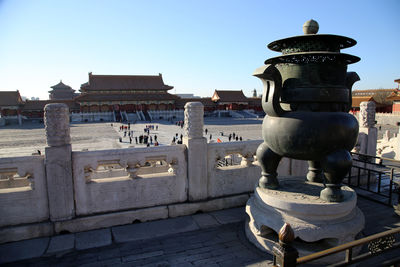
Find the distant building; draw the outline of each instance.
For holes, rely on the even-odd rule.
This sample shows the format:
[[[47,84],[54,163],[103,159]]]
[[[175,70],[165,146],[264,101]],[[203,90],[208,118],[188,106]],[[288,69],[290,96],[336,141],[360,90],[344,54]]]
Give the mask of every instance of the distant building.
[[[97,112],[122,111],[131,112],[153,110],[170,110],[175,109],[175,101],[180,98],[167,92],[174,87],[164,84],[161,73],[156,76],[134,75],[94,75],[89,72],[89,81],[81,85],[81,95],[74,99],[80,104],[80,110],[83,112]]]
[[[16,91],[0,91],[0,108],[1,116],[3,119],[5,118],[9,120],[14,120],[20,124],[21,126],[22,122],[21,111],[24,104],[24,103],[18,90]]]
[[[400,89],[400,79],[397,79],[393,81],[398,84],[397,87],[397,89]]]
[[[352,92],[352,96],[373,96],[378,93],[385,93],[389,94],[398,92],[400,90],[396,89],[367,89],[365,90],[353,90]]]
[[[174,88],[165,84],[161,74],[157,75],[95,75],[89,73],[88,82],[82,84],[80,89],[81,93],[78,96],[72,88],[61,81],[57,85],[51,86],[52,90],[48,92],[50,100],[29,100],[23,101],[18,91],[8,92],[0,92],[0,107],[3,116],[13,116],[18,117],[20,121],[23,117],[29,119],[42,119],[44,114],[44,108],[46,104],[53,103],[64,103],[68,106],[71,113],[81,113],[82,117],[76,114],[73,115],[76,120],[82,119],[89,113],[98,113],[94,115],[105,120],[112,118],[117,121],[128,120],[128,113],[135,113],[138,117],[143,111],[144,118],[149,119],[149,111],[170,111],[171,114],[178,110],[183,110],[186,103],[191,102],[202,102],[205,112],[212,113],[219,110],[237,110],[252,109],[257,112],[262,111],[261,101],[261,97],[254,97],[248,98],[244,95],[242,90],[215,90],[213,96],[203,98],[188,94],[172,95],[168,91]],[[109,112],[113,112],[111,118]]]
[[[59,83],[53,86],[51,86],[52,90],[50,91],[49,92],[49,99],[52,100],[63,100],[72,99],[78,95],[75,92],[70,86],[66,85],[61,81]]]
[[[360,103],[363,102],[371,102],[371,101],[376,103],[373,98],[373,97],[369,95],[367,96],[353,96],[352,99],[352,106],[351,110],[353,113],[356,112],[360,111]]]
[[[356,97],[372,97],[374,102],[376,103],[376,112],[383,113],[391,113],[392,111],[392,101],[389,97],[393,95],[397,95],[399,91],[398,89],[368,89],[366,90],[356,90],[352,91],[352,94],[353,98]],[[359,103],[354,102],[354,98],[353,101],[353,111],[355,111],[359,110]],[[367,100],[362,100],[365,101]]]
[[[1,115],[4,116],[16,116],[21,113],[21,110],[24,104],[24,103],[18,90],[16,91],[0,91],[0,105]]]
[[[24,104],[22,108],[22,115],[30,119],[42,119],[44,115],[44,108],[46,104],[55,103],[63,103],[67,105],[69,109],[70,112],[79,112],[80,110],[79,104],[72,99],[70,100],[56,100],[52,99],[54,100],[27,100]]]
[[[217,104],[217,109],[220,110],[239,110],[248,109],[248,105],[249,103],[248,98],[244,95],[242,90],[215,90],[213,95],[211,98],[212,101]]]
[[[177,96],[181,98],[185,98],[196,99],[201,98],[200,96],[196,96],[193,94],[174,94]]]

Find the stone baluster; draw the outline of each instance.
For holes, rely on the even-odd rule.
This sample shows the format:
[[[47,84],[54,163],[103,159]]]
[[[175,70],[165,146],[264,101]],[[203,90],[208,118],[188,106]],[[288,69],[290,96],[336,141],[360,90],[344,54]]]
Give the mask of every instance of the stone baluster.
[[[189,201],[195,201],[205,199],[207,198],[207,140],[203,136],[203,123],[204,125],[203,117],[204,113],[203,106],[200,102],[189,102],[185,105],[184,120],[184,135],[183,142],[187,147],[188,152],[187,155],[189,194]]]
[[[70,140],[69,111],[67,105],[58,103],[47,104],[44,109],[44,117],[46,136],[48,146],[45,149],[46,171],[49,203],[50,219],[52,221],[58,221],[70,219],[74,216],[75,212],[74,207],[73,184],[72,169],[72,154]]]

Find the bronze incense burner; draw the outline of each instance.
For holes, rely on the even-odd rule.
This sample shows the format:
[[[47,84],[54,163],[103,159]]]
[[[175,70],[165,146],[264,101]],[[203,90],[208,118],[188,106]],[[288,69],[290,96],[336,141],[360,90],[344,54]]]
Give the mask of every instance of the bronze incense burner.
[[[308,161],[309,165],[307,180],[313,182],[324,182],[326,186],[319,194],[322,199],[332,202],[339,202],[343,200],[343,195],[341,191],[341,183],[345,176],[350,171],[352,164],[352,158],[349,152],[355,145],[358,135],[358,123],[355,117],[347,112],[351,107],[351,86],[360,79],[355,72],[347,72],[347,65],[358,62],[361,58],[339,52],[343,49],[356,45],[356,41],[348,37],[326,34],[317,34],[318,28],[318,22],[311,20],[305,23],[303,27],[304,35],[287,38],[272,42],[267,47],[273,51],[282,52],[281,56],[267,59],[264,66],[257,69],[253,75],[261,79],[264,86],[262,105],[266,115],[263,122],[262,133],[264,141],[257,150],[257,157],[262,169],[262,175],[258,183],[261,188],[277,189],[279,185],[276,171],[281,158],[285,157]]]

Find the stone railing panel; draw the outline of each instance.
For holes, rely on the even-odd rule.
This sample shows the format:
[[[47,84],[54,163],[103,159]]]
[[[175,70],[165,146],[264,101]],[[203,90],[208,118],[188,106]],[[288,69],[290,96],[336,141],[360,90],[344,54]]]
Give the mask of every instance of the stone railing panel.
[[[261,144],[262,140],[257,140],[255,141],[232,142],[228,143],[216,143],[208,144],[208,165],[208,182],[208,197],[217,197],[227,195],[237,194],[252,191],[260,178],[261,168],[254,162],[254,158],[257,148]],[[229,155],[233,155],[234,160],[240,160],[240,164],[227,166],[219,166],[219,162]]]
[[[72,153],[76,210],[77,215],[84,215],[96,213],[148,207],[186,201],[188,188],[187,173],[187,163],[185,157],[185,146],[180,144],[175,146],[165,146],[146,148],[134,148]]]
[[[46,182],[44,160],[44,156],[29,156],[27,157],[0,158],[0,226],[13,225],[38,222],[48,220],[49,216],[48,202]]]

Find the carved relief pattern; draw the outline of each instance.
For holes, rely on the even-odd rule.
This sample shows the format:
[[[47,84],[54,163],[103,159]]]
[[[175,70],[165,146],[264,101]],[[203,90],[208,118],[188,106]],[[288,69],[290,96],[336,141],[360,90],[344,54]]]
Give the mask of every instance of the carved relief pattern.
[[[361,102],[360,105],[359,121],[361,126],[370,128],[374,127],[375,123],[375,114],[376,112],[375,107],[376,107],[374,102],[370,101],[368,102]]]
[[[52,104],[47,104],[44,109],[45,110],[45,114],[44,118],[46,134],[47,142],[48,146],[60,146],[70,144],[70,138],[69,115],[69,111],[67,105],[59,103]]]
[[[204,112],[203,105],[199,102],[190,102],[185,105],[185,114],[184,112],[185,122],[184,127],[185,135],[189,138],[202,138],[203,136],[203,120]]]
[[[0,189],[15,188],[30,186],[33,190],[34,189],[33,176],[32,174],[28,172],[24,173],[24,175],[20,175],[18,172],[18,168],[6,168],[4,169],[0,169]]]
[[[373,254],[381,252],[390,248],[393,247],[393,246],[395,242],[396,241],[394,236],[393,235],[389,235],[372,241],[368,244],[368,250]]]
[[[93,168],[91,165],[84,166],[84,175],[86,183],[90,183],[96,180],[107,179],[123,179],[127,178],[132,179],[136,179],[146,177],[146,175],[160,174],[162,176],[168,173],[170,175],[177,175],[178,159],[176,158],[169,159],[165,156],[161,156],[154,158],[145,158],[142,160],[135,160],[131,162],[126,162],[122,159],[106,160],[102,160],[97,162]]]
[[[257,145],[253,144],[254,145],[243,145],[235,143],[228,146],[219,147],[215,149],[214,156],[210,156],[215,159],[214,162],[215,162],[214,167],[216,169],[221,169],[232,166],[237,166],[248,167],[252,166],[255,162],[255,158],[256,153]]]

